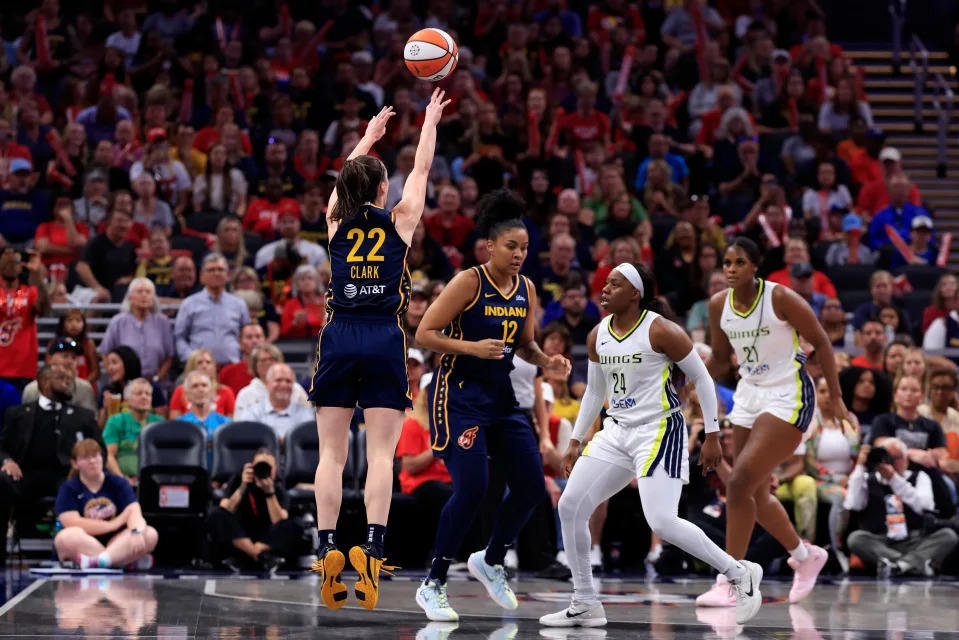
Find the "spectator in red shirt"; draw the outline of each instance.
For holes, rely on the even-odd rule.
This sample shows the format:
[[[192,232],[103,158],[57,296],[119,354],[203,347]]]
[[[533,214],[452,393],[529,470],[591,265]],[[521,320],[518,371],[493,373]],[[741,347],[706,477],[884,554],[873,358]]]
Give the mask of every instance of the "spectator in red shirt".
[[[38,227],[34,239],[35,250],[40,254],[43,264],[48,267],[53,264],[68,265],[79,258],[90,234],[89,228],[81,222],[74,222],[73,207],[68,196],[62,195],[57,198],[54,204],[53,215],[54,221],[41,223]]]
[[[220,371],[218,377],[219,383],[228,387],[233,390],[234,394],[238,394],[245,387],[251,383],[254,378],[252,371],[254,367],[252,360],[252,353],[254,349],[265,342],[265,335],[262,327],[258,322],[254,321],[241,328],[239,343],[242,359],[238,362],[225,365]]]
[[[565,116],[561,122],[561,128],[567,135],[574,150],[581,149],[589,142],[599,142],[604,149],[609,148],[611,131],[608,115],[594,109],[598,91],[596,84],[585,80],[576,86],[577,101],[577,110]]]
[[[469,240],[475,226],[474,221],[460,213],[461,196],[457,187],[452,185],[446,185],[441,188],[437,201],[438,207],[425,220],[426,227],[429,234],[434,240],[444,248],[448,255],[454,250],[458,252],[463,252],[465,246]]]
[[[311,265],[307,264],[298,267],[293,275],[290,297],[283,306],[280,338],[311,338],[316,335],[325,322],[325,302],[322,294],[320,277],[316,268]]]
[[[810,262],[809,250],[804,240],[797,238],[792,238],[786,242],[783,260],[785,264],[784,268],[774,271],[768,276],[767,280],[788,287],[790,286],[790,269],[794,264]],[[824,295],[829,298],[837,297],[836,289],[827,276],[820,271],[813,271],[813,291]]]
[[[283,183],[281,178],[273,176],[266,179],[265,197],[258,197],[253,199],[248,206],[243,219],[243,228],[258,234],[267,240],[273,240],[276,236],[277,221],[282,213],[293,213],[298,219],[300,215],[300,204],[295,198],[283,196]]]
[[[235,115],[233,107],[229,104],[223,104],[216,110],[214,124],[203,128],[194,137],[193,147],[206,154],[212,145],[220,141],[224,126],[230,124],[235,124]],[[252,155],[252,146],[246,133],[240,131],[239,133],[243,152],[248,155]]]
[[[38,350],[36,318],[49,312],[50,304],[47,289],[44,282],[45,270],[38,254],[33,254],[27,263],[22,263],[20,252],[10,247],[4,247],[0,252],[0,337],[0,378],[11,384],[21,391],[37,376],[38,364]],[[21,281],[21,273],[25,270],[29,276],[27,282]]]
[[[884,371],[884,353],[887,337],[885,327],[878,319],[868,319],[863,324],[860,331],[860,337],[863,353],[852,360],[850,364],[854,366],[877,370]]]
[[[318,133],[311,129],[306,129],[300,133],[293,159],[293,169],[301,176],[305,182],[315,182],[329,168],[329,159],[320,155],[320,146]]]
[[[857,208],[864,217],[871,219],[875,214],[889,206],[890,200],[888,185],[891,178],[904,173],[901,164],[901,154],[896,147],[884,147],[879,155],[879,159],[882,171],[882,178],[868,183],[861,189],[857,201]],[[918,206],[922,204],[919,190],[913,182],[910,188],[908,196],[908,201]]]

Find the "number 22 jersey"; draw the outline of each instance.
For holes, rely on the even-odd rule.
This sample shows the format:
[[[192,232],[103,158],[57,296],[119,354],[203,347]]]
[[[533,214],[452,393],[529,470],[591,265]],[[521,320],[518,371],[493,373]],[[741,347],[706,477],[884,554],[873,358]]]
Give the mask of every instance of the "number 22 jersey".
[[[331,281],[326,296],[331,321],[334,317],[395,320],[408,308],[411,280],[406,261],[409,248],[396,230],[394,214],[368,203],[359,207],[354,215],[341,223],[329,244],[331,264]]]

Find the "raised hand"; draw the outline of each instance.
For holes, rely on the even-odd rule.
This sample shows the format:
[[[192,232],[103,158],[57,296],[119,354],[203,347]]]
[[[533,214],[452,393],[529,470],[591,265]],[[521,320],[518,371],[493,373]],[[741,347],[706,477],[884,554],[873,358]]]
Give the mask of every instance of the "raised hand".
[[[385,135],[387,122],[392,116],[396,115],[392,106],[384,106],[381,110],[374,118],[369,121],[365,134],[372,142],[376,142]]]
[[[444,109],[452,100],[444,100],[445,92],[437,88],[433,93],[430,102],[426,108],[424,122],[424,126],[429,125],[436,126],[442,117]]]

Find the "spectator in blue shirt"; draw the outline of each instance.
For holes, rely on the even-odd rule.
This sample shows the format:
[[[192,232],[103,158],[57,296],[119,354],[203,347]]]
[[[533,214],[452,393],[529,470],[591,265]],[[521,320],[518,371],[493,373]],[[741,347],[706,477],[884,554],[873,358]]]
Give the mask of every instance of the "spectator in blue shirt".
[[[913,264],[935,264],[937,257],[937,248],[933,242],[933,236],[934,226],[931,217],[920,215],[912,219],[910,226],[911,235],[910,242],[910,249],[918,261]],[[907,265],[907,260],[897,251],[890,259],[890,270]]]
[[[50,202],[47,196],[30,186],[30,177],[34,167],[30,161],[22,158],[14,158],[10,163],[10,170],[7,189],[0,191],[0,243],[19,249],[24,249],[31,245],[38,226],[50,219]]]
[[[890,205],[876,213],[869,227],[866,242],[870,248],[877,249],[891,243],[885,229],[886,225],[891,225],[908,244],[911,239],[911,227],[913,219],[919,216],[929,217],[928,212],[922,207],[909,202],[909,195],[912,184],[904,174],[899,174],[890,178],[888,187],[890,198]]]
[[[212,442],[212,435],[215,430],[224,424],[231,422],[230,418],[213,410],[215,395],[210,377],[205,373],[199,370],[195,370],[186,375],[183,386],[190,411],[182,415],[177,419],[200,425],[206,430],[208,443]],[[208,464],[212,469],[212,449],[208,448]]]
[[[81,569],[135,566],[145,570],[152,566],[152,553],[158,541],[157,531],[146,523],[133,491],[126,479],[105,471],[101,445],[95,440],[87,438],[74,445],[71,455],[72,477],[60,486],[55,505],[58,523],[64,528],[53,538],[60,562],[76,562]]]
[[[8,408],[20,405],[22,400],[21,392],[15,386],[4,380],[0,380],[0,433],[2,433],[3,423],[3,418]]]
[[[681,155],[669,153],[669,142],[663,134],[655,133],[649,139],[649,157],[641,164],[636,177],[634,185],[637,191],[642,191],[646,183],[649,164],[655,160],[664,160],[671,168],[673,182],[688,187],[689,176],[690,172],[685,160]]]

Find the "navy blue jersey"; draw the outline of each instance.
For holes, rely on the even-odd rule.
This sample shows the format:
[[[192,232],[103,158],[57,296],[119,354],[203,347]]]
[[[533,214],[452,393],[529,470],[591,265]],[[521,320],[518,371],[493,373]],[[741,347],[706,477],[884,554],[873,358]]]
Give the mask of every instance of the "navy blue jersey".
[[[329,244],[331,263],[331,280],[327,295],[327,306],[330,312],[330,321],[336,316],[373,319],[378,317],[394,321],[405,312],[408,306],[411,280],[406,261],[409,248],[395,229],[393,213],[366,203],[360,207],[353,216],[342,222]]]
[[[440,368],[441,372],[467,378],[480,379],[492,384],[511,385],[508,376],[513,367],[512,363],[516,344],[522,334],[530,309],[529,297],[530,285],[526,276],[515,276],[510,291],[501,291],[493,281],[484,264],[475,268],[480,282],[475,297],[444,332],[452,338],[470,341],[480,341],[486,339],[498,339],[505,342],[504,358],[500,360],[485,359],[472,356],[446,354],[442,357]]]

